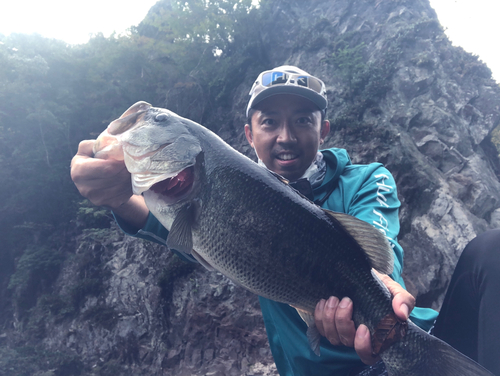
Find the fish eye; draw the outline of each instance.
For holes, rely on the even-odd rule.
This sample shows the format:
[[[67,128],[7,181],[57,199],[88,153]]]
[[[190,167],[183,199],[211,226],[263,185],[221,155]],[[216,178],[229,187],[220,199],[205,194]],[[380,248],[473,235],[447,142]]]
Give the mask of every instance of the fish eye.
[[[157,115],[156,114],[155,121],[160,122],[167,120],[168,116],[168,115],[164,113],[161,113]]]

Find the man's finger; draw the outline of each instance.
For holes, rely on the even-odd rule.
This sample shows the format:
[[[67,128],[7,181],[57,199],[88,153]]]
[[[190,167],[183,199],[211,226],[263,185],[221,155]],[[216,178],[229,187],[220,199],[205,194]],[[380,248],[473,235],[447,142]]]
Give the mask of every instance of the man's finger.
[[[322,304],[318,313],[315,317],[317,326],[320,333],[324,336],[334,345],[338,345],[342,343],[340,340],[336,327],[335,318],[339,303],[339,299],[335,297],[331,297]]]
[[[393,280],[387,275],[381,274],[375,271],[375,273],[388,288],[393,298],[392,303],[393,309],[399,319],[403,320],[407,320],[411,311],[412,311],[415,306],[416,302],[415,298],[398,283]]]
[[[77,154],[82,156],[93,157],[94,153],[93,152],[93,147],[96,141],[97,140],[84,140],[79,143]]]
[[[353,304],[351,299],[344,297],[340,302],[338,307],[336,311],[335,320],[335,324],[339,339],[341,343],[345,345],[350,347],[354,346],[354,340],[356,331],[354,323],[352,319],[353,309]]]
[[[71,168],[71,174],[72,180],[76,183],[81,181],[100,180],[102,179],[107,180],[122,174],[130,176],[130,174],[126,172],[126,167],[123,161],[119,161],[112,159],[97,159],[81,155],[78,155],[73,158]]]
[[[372,355],[371,338],[370,333],[367,327],[363,323],[357,329],[354,341],[354,347],[356,351],[362,362],[368,365],[372,365],[380,359],[377,357],[373,357]]]

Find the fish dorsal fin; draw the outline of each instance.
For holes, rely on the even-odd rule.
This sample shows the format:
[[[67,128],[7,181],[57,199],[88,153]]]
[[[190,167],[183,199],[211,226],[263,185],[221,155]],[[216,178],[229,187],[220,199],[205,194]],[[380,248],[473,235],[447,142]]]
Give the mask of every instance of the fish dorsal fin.
[[[193,200],[192,202],[188,203],[181,208],[177,214],[173,222],[168,235],[167,238],[166,244],[169,249],[173,249],[188,254],[192,254],[193,243],[192,230],[197,224],[200,211],[200,204],[199,200]]]
[[[379,231],[370,224],[355,217],[342,213],[334,212],[323,209],[326,213],[338,221],[345,229],[358,243],[368,257],[373,268],[383,274],[391,274],[393,270],[394,260],[394,254],[391,247],[384,234]]]

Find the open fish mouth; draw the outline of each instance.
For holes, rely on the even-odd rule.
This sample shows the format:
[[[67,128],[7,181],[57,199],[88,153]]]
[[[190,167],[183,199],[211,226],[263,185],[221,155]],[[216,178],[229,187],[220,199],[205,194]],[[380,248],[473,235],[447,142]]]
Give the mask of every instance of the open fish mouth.
[[[176,176],[168,178],[164,180],[154,184],[150,189],[154,192],[163,196],[170,199],[179,199],[191,192],[195,179],[194,166],[191,166],[179,172]]]

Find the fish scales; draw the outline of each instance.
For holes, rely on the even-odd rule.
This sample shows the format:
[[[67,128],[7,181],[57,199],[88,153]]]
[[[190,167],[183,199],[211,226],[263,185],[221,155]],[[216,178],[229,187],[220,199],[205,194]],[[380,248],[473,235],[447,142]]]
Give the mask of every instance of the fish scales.
[[[366,324],[372,336],[372,344],[383,360],[390,376],[410,376],[414,375],[441,376],[492,375],[488,371],[443,342],[420,329],[410,321],[400,323],[395,317],[389,292],[372,272],[372,266],[388,273],[388,265],[392,266],[392,252],[383,235],[370,225],[344,214],[324,211],[291,188],[283,179],[255,163],[232,148],[216,135],[200,125],[161,108],[154,108],[144,102],[138,102],[111,124],[96,143],[95,156],[99,158],[123,158],[132,178],[134,193],[143,195],[148,208],[169,231],[167,245],[182,252],[190,253],[207,268],[219,271],[247,289],[267,298],[289,304],[298,309],[314,335],[310,318],[318,301],[333,296],[350,297],[353,302],[355,325]]]
[[[211,244],[203,253],[211,264],[218,265],[219,270],[258,294],[312,312],[319,299],[330,295],[363,297],[366,286],[361,287],[360,281],[364,280],[371,284],[367,292],[371,298],[378,290],[380,297],[387,297],[384,290],[373,280],[367,259],[357,245],[347,237],[334,236],[341,230],[332,226],[329,216],[259,166],[254,171],[238,168],[218,168],[209,175],[208,179],[218,185],[206,190],[201,200],[205,209],[202,215],[197,233],[202,245]],[[387,314],[392,308],[385,298],[376,321]],[[353,258],[361,259],[357,265],[341,262],[342,258]],[[284,218],[295,218],[292,224],[285,222]],[[320,255],[309,250],[327,250]],[[213,238],[225,239],[219,243]],[[241,197],[245,197],[245,202],[241,204]],[[268,180],[267,185],[259,182]],[[227,203],[221,208],[221,202]],[[215,229],[213,223],[219,224]],[[253,275],[249,276],[249,269]],[[335,250],[331,249],[334,243]]]

